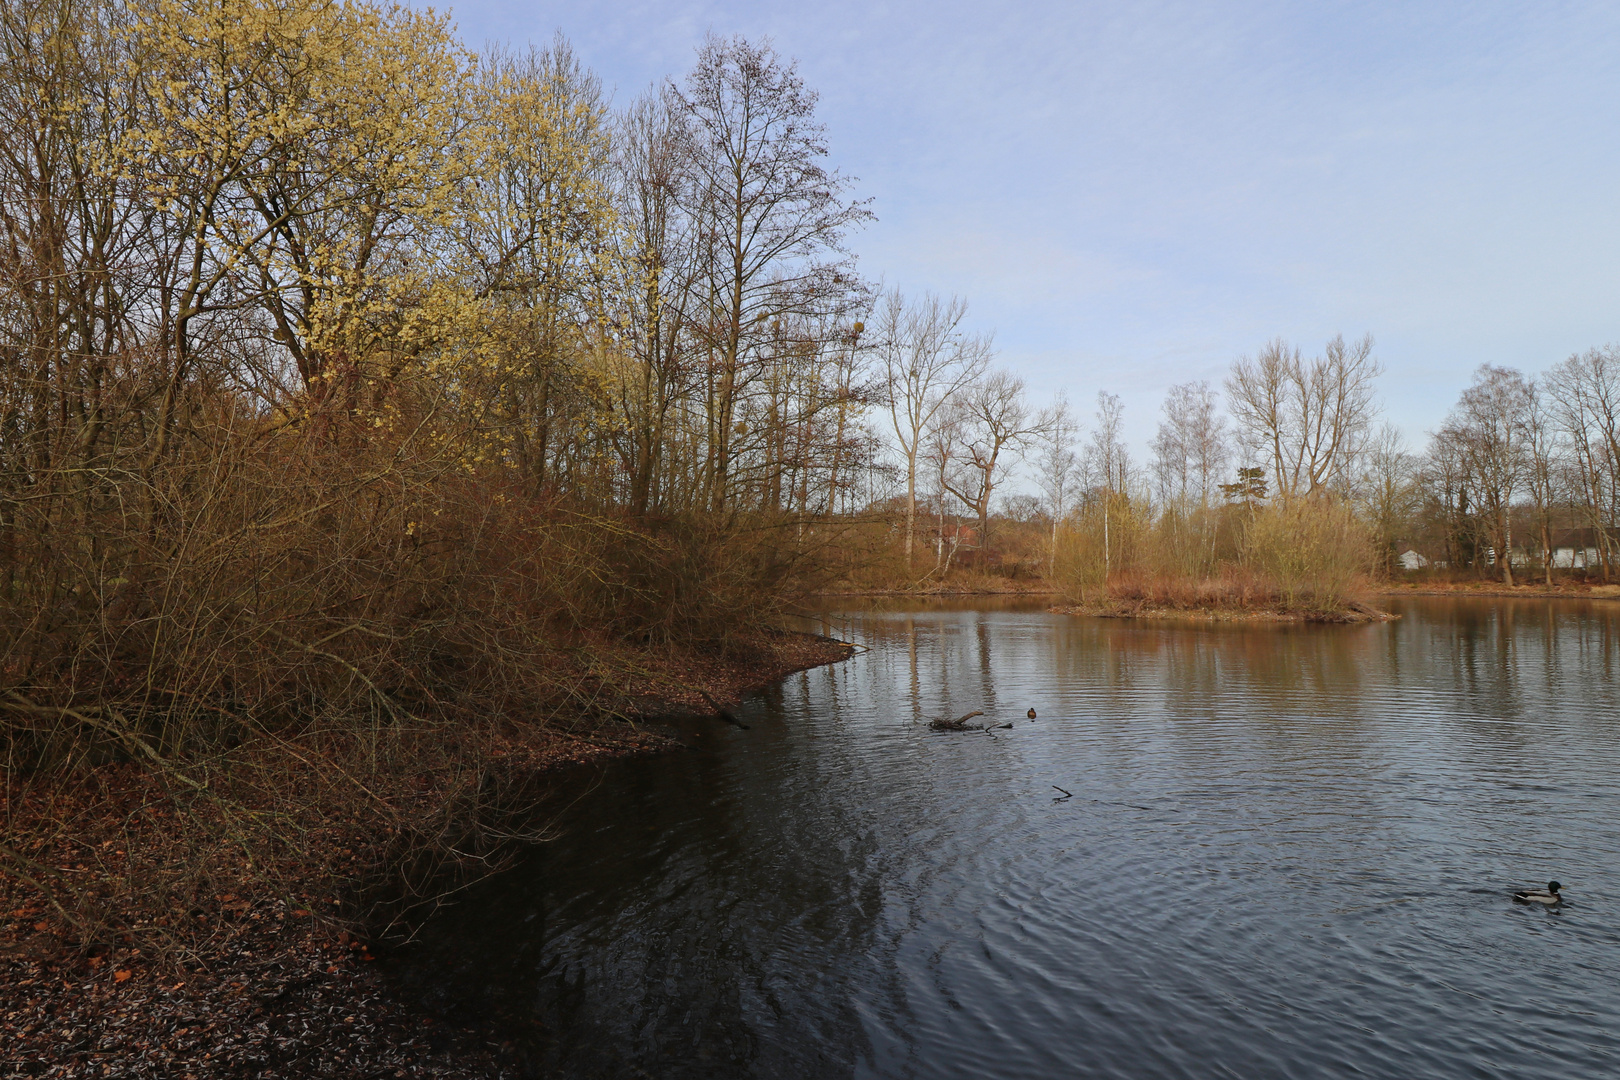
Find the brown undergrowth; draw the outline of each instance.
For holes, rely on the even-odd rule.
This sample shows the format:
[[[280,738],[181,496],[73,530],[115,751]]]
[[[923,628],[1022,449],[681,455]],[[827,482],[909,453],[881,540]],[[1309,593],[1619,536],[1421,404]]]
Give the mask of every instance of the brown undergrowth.
[[[647,718],[670,709],[705,713],[787,673],[848,656],[848,646],[810,635],[766,632],[735,642],[728,650],[647,653],[619,659],[626,673],[603,710],[569,724],[512,719],[453,730],[429,726],[395,732],[386,745],[356,746],[354,733],[311,728],[190,765],[193,789],[133,760],[76,772],[71,783],[43,774],[9,785],[4,804],[10,872],[0,877],[0,1075],[118,1076],[503,1075],[510,1064],[483,1032],[435,1028],[433,1019],[399,1006],[369,962],[453,896],[457,887],[500,869],[525,842],[543,838],[545,822],[535,817],[553,781],[566,771],[626,754],[663,752],[680,746]]]
[[[150,1075],[376,1075],[407,1067],[389,1047],[412,1041],[380,1020],[387,997],[362,975],[367,950],[401,938],[464,884],[500,868],[517,843],[544,836],[531,811],[558,768],[669,745],[637,720],[673,705],[711,713],[735,693],[827,655],[827,645],[769,629],[815,578],[795,535],[763,516],[638,515],[474,468],[423,421],[427,407],[403,399],[390,426],[360,425],[341,411],[280,425],[199,393],[187,441],[159,467],[40,472],[28,499],[9,500],[0,545],[0,993],[2,1075],[87,1075],[134,1053]],[[366,1051],[345,1025],[374,996],[377,1037]],[[258,1035],[230,1049],[251,1016]],[[192,1009],[207,1023],[175,1020]]]

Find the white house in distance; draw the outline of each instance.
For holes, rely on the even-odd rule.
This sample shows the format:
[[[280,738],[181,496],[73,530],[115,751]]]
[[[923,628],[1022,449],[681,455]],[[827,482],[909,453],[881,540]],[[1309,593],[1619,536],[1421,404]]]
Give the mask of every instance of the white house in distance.
[[[1601,564],[1598,549],[1597,529],[1589,528],[1565,530],[1552,538],[1551,564],[1554,568],[1573,569],[1598,568]]]
[[[1602,564],[1598,545],[1601,540],[1595,528],[1566,529],[1553,535],[1549,562],[1554,569],[1597,570]],[[1444,561],[1434,561],[1414,548],[1407,547],[1396,556],[1396,562],[1404,571],[1409,573],[1432,567],[1444,567]],[[1510,555],[1514,568],[1525,568],[1531,564],[1531,551],[1524,548],[1515,548]],[[1495,548],[1488,546],[1479,551],[1485,566],[1494,566],[1496,562]]]
[[[1405,571],[1412,572],[1428,567],[1431,563],[1428,558],[1415,550],[1409,548],[1397,556],[1397,560]]]

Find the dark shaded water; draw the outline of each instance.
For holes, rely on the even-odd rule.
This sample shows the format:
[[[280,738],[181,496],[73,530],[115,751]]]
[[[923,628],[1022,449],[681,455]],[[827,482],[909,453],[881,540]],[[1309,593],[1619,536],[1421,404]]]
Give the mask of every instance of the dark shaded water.
[[[413,964],[441,1000],[515,1019],[536,1075],[695,1077],[1373,1077],[1620,1076],[1620,603],[1410,600],[1400,622],[1370,627],[1198,626],[1081,619],[1007,608],[830,616],[829,628],[871,648],[848,663],[799,675],[744,710],[752,730],[694,723],[695,753],[613,765],[557,819],[558,839],[432,926]],[[930,733],[924,721],[977,709],[1015,728],[989,735]],[[1515,905],[1507,893],[1556,876],[1570,897],[1561,912]]]

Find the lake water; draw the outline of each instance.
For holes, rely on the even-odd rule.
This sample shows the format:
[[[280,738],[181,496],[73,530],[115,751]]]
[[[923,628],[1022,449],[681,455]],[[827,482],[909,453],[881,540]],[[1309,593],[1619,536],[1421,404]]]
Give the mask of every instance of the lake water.
[[[441,1005],[502,1015],[534,1076],[1155,1078],[1620,1076],[1620,603],[1415,599],[1397,603],[1401,621],[1363,627],[1235,626],[1093,620],[1003,605],[829,614],[828,631],[868,647],[850,662],[797,675],[741,710],[749,731],[708,720],[684,728],[694,752],[613,765],[571,794],[552,841],[431,925],[411,964]],[[1013,728],[988,735],[930,732],[925,721],[978,710]],[[1563,881],[1561,910],[1514,904],[1511,889]]]

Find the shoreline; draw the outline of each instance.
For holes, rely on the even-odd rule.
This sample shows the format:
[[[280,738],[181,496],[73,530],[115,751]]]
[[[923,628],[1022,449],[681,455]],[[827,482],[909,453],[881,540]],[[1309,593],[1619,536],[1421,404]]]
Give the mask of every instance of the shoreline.
[[[0,1076],[100,1077],[109,1066],[122,1076],[163,1078],[257,1075],[391,1076],[465,1078],[511,1076],[497,1032],[448,1024],[399,996],[375,960],[385,949],[350,912],[356,898],[328,896],[333,867],[312,867],[297,894],[222,879],[211,901],[177,914],[169,935],[179,946],[163,956],[127,932],[86,945],[41,889],[12,873],[0,873]],[[480,766],[500,775],[498,786],[529,800],[529,806],[495,809],[496,815],[533,810],[552,781],[621,758],[681,751],[685,745],[660,727],[669,719],[711,716],[723,723],[740,699],[798,672],[846,660],[857,650],[848,643],[796,630],[767,634],[749,659],[668,657],[663,671],[619,710],[629,720],[593,719],[566,731],[530,724]],[[179,819],[163,808],[163,793],[133,780],[127,766],[94,769],[78,786],[116,790],[126,798],[106,808],[157,816],[149,841],[163,843],[163,822]],[[385,836],[331,853],[357,883],[387,874],[391,849]],[[49,853],[47,870],[91,887],[96,856],[84,856],[82,838],[68,835]],[[8,822],[30,808],[9,788],[0,807]],[[143,912],[124,912],[125,925],[136,926]],[[503,868],[493,859],[480,879]],[[0,867],[17,868],[8,851]]]
[[[1105,618],[1181,618],[1205,621],[1303,622],[1352,624],[1396,619],[1400,616],[1378,611],[1363,603],[1339,613],[1220,607],[1185,608],[1160,606],[1136,606],[1130,601],[1090,604],[1055,604],[1049,611]],[[1550,587],[1540,582],[1515,585],[1511,589],[1496,582],[1382,584],[1361,594],[1365,598],[1391,598],[1403,596],[1620,600],[1620,585],[1559,583]],[[835,589],[817,593],[818,597],[835,599],[874,598],[1026,597],[1032,599],[1062,596],[1062,590],[1042,584],[1037,587],[988,587],[977,584],[923,588]]]
[[[1097,604],[1057,605],[1047,609],[1054,613],[1098,618],[1176,620],[1202,622],[1233,622],[1299,624],[1355,625],[1393,621],[1401,616],[1358,603],[1341,611],[1327,612],[1304,610],[1282,610],[1263,608],[1203,607],[1176,608],[1114,602]]]
[[[1543,583],[1516,585],[1510,588],[1500,583],[1414,583],[1409,585],[1391,586],[1377,590],[1375,594],[1382,597],[1417,596],[1441,597],[1524,598],[1572,599],[1579,600],[1609,600],[1620,599],[1620,585],[1554,585],[1549,587]]]

